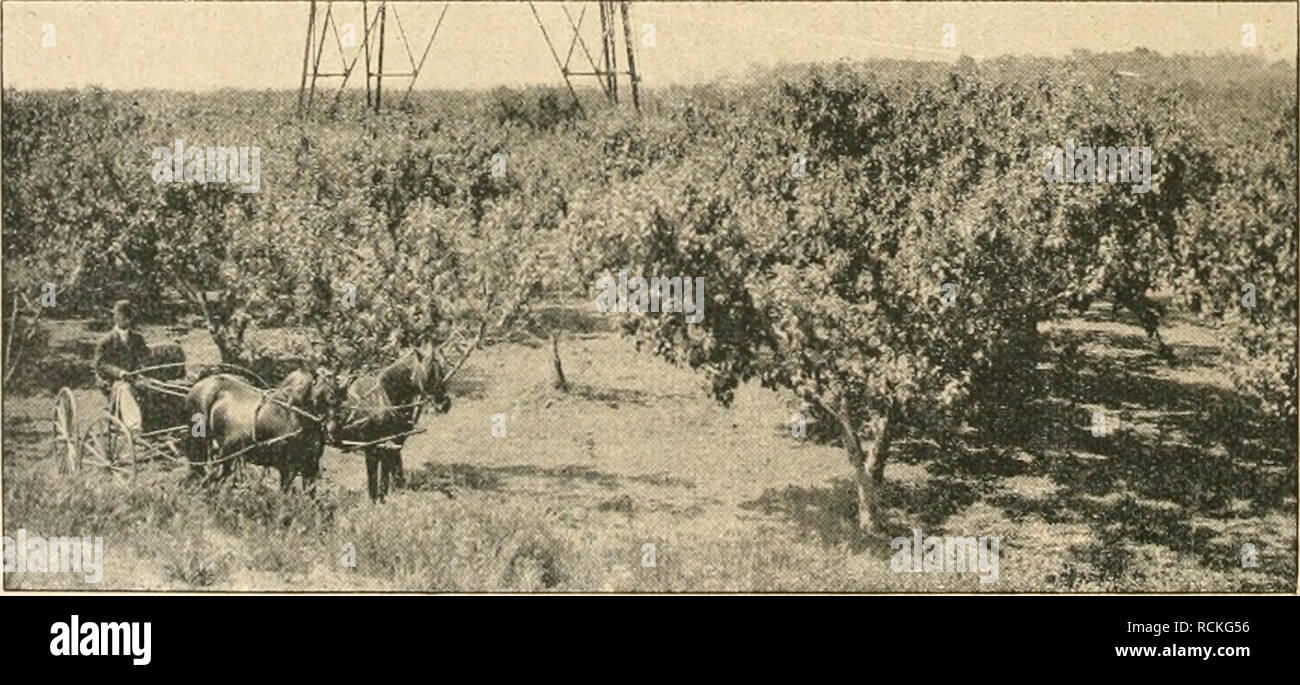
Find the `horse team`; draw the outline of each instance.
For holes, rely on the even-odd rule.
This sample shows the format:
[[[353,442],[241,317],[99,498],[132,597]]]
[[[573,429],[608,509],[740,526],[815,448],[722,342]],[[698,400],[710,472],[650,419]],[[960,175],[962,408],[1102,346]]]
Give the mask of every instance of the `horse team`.
[[[404,352],[398,360],[376,372],[343,379],[326,369],[296,369],[273,388],[263,391],[236,374],[222,373],[205,377],[192,386],[185,400],[191,415],[201,415],[206,421],[206,439],[186,441],[192,478],[199,478],[210,468],[209,477],[224,478],[230,474],[237,459],[279,471],[281,489],[288,489],[298,475],[309,490],[319,474],[319,463],[326,445],[361,450],[365,453],[368,493],[372,501],[382,502],[390,488],[405,485],[400,450],[413,432],[426,403],[440,414],[450,411],[451,403],[446,384],[452,374],[445,374],[432,340]]]

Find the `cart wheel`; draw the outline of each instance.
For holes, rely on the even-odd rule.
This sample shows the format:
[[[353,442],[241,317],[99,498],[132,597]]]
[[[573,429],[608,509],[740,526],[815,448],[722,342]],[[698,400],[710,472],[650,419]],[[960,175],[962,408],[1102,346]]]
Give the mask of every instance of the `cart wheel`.
[[[135,439],[131,431],[115,416],[104,416],[92,423],[83,434],[79,454],[80,463],[78,469],[87,465],[96,466],[110,470],[116,475],[129,478],[134,476],[137,460]]]
[[[64,473],[71,473],[78,470],[79,462],[79,447],[76,435],[76,409],[75,400],[69,388],[63,386],[58,392],[55,400],[53,449],[55,457],[59,459],[60,471]]]

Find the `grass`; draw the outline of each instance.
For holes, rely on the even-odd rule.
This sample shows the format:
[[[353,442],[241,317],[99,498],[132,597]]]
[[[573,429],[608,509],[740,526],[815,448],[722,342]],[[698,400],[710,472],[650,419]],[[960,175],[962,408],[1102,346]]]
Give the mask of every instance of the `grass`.
[[[4,492],[5,534],[104,535],[106,558],[102,588],[212,590],[600,591],[1165,592],[1296,591],[1296,465],[1293,439],[1267,427],[1238,399],[1217,367],[1217,346],[1208,331],[1177,323],[1162,331],[1179,356],[1172,365],[1155,360],[1136,326],[1091,315],[1046,327],[1052,347],[1041,368],[1048,394],[1031,411],[993,432],[908,436],[896,445],[886,472],[887,534],[863,538],[851,524],[855,497],[842,450],[824,441],[795,439],[789,432],[790,403],[779,395],[747,385],[729,410],[709,401],[700,377],[633,352],[629,343],[593,327],[564,337],[560,349],[573,390],[563,395],[549,388],[549,348],[506,343],[478,353],[457,379],[451,413],[430,419],[404,450],[409,485],[378,506],[366,500],[363,459],[328,450],[317,495],[278,492],[269,479],[206,490],[184,488],[176,471],[158,471],[131,485],[96,474],[62,477],[38,443],[53,400],[47,393],[5,399]],[[998,582],[983,584],[971,573],[894,573],[890,540],[919,528],[927,535],[997,536],[1002,542]],[[75,578],[45,574],[6,574],[6,588],[81,587]],[[1089,433],[1091,412],[1100,409],[1118,419],[1107,438]],[[94,391],[78,391],[84,422],[96,412]],[[1259,564],[1244,568],[1240,559],[1244,544],[1254,545]],[[506,415],[507,437],[494,437],[492,415]]]

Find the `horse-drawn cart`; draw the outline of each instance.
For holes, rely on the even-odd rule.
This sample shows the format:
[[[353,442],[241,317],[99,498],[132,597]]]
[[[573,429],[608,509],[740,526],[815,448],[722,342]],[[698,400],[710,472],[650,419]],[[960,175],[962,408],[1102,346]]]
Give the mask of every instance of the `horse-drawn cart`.
[[[133,394],[140,411],[140,427],[135,431],[113,405],[84,427],[79,425],[77,407],[73,391],[66,387],[61,387],[56,396],[54,419],[54,449],[64,472],[76,472],[92,466],[128,478],[133,477],[142,465],[156,461],[173,466],[187,464],[183,443],[193,426],[186,405],[186,397],[195,375],[214,369],[232,372],[262,382],[251,371],[227,364],[209,364],[195,369],[188,366],[182,348],[176,344],[151,345],[149,364],[134,372]]]
[[[228,363],[189,366],[179,345],[151,345],[147,365],[131,373],[132,394],[139,408],[138,417],[113,405],[83,428],[79,423],[74,392],[65,386],[57,392],[54,413],[54,451],[64,472],[76,472],[92,467],[132,479],[144,464],[160,462],[168,466],[203,467],[220,479],[244,463],[280,468],[283,488],[299,473],[306,483],[317,476],[321,453],[327,445],[344,452],[365,452],[368,487],[372,498],[382,499],[390,480],[400,486],[402,479],[401,450],[406,438],[426,431],[417,425],[426,404],[443,414],[452,406],[447,384],[482,340],[486,326],[480,322],[477,338],[465,345],[457,362],[447,371],[441,354],[432,341],[410,349],[396,362],[373,373],[349,374],[344,382],[329,370],[298,368],[273,387],[249,370]],[[196,419],[188,397],[196,386],[195,401],[201,405],[206,428],[219,431],[208,433],[200,451],[191,441]],[[227,374],[243,378],[248,384],[233,382]],[[227,386],[210,395],[208,386]],[[461,341],[445,341],[444,347]]]

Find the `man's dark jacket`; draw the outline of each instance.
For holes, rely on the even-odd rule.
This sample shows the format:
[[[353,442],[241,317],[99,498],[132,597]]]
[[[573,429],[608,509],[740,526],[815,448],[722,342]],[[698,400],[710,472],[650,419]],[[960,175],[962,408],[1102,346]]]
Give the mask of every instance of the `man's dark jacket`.
[[[125,342],[115,329],[101,338],[96,348],[96,371],[99,387],[106,392],[111,388],[112,383],[126,373],[138,370],[147,365],[150,358],[150,351],[142,335],[134,331],[130,331]]]

